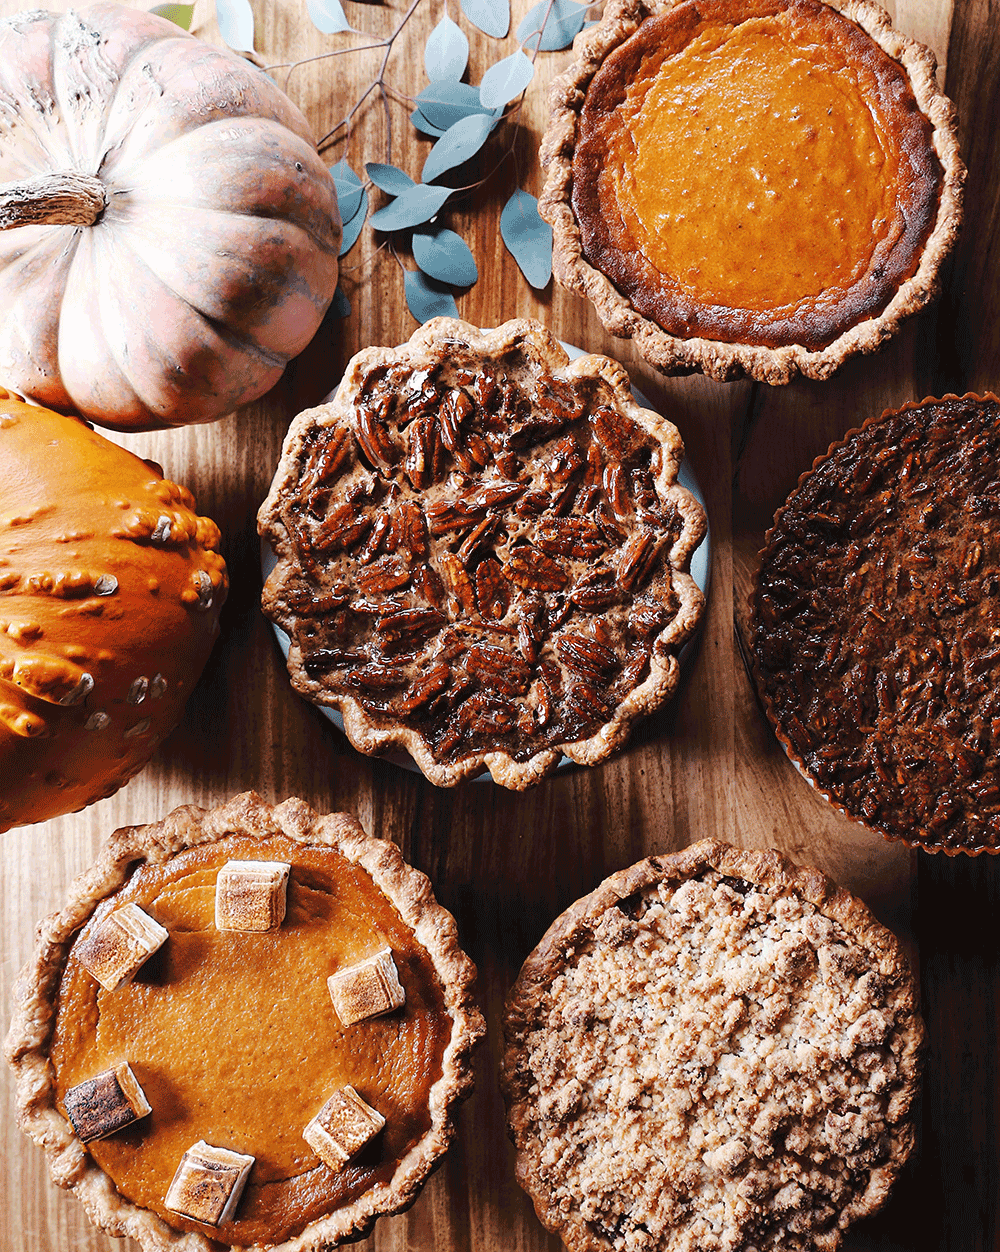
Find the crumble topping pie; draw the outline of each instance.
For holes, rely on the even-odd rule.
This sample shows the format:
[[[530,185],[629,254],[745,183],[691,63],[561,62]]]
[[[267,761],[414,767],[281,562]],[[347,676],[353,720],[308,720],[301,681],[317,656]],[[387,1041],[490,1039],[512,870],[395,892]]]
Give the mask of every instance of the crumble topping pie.
[[[895,937],[874,919],[865,905],[817,871],[798,868],[775,852],[745,852],[708,839],[673,855],[650,858],[614,875],[558,918],[526,962],[507,1000],[501,1081],[517,1155],[517,1173],[543,1224],[578,1252],[834,1252],[848,1224],[879,1209],[915,1142],[913,1104],[918,1088],[924,1029],[916,1010],[914,981]]]

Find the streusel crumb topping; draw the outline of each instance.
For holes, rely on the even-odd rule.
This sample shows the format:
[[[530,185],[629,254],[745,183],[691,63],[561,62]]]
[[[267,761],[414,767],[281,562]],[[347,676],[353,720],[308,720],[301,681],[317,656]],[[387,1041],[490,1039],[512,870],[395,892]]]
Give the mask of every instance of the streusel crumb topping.
[[[560,1232],[570,1246],[670,1252],[754,1252],[834,1248],[844,1225],[881,1199],[891,1180],[883,1166],[913,1139],[905,1123],[913,1093],[913,988],[906,966],[878,959],[841,926],[807,901],[707,869],[695,880],[655,882],[602,913],[579,946],[564,951],[562,966],[526,1018],[508,1081],[517,1102],[514,1124],[520,1156],[531,1158],[532,1192],[543,1221]]]

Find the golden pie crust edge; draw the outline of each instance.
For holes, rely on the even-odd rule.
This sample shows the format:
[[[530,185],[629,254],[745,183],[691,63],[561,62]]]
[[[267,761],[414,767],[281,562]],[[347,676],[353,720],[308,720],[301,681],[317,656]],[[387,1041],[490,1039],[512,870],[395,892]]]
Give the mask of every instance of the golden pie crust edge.
[[[573,43],[574,60],[569,69],[551,84],[549,121],[541,143],[540,158],[546,177],[538,212],[553,227],[553,272],[564,287],[591,300],[606,330],[619,337],[633,339],[642,358],[667,375],[700,372],[723,382],[746,376],[773,385],[784,385],[798,374],[817,380],[831,376],[851,355],[873,353],[896,332],[901,323],[940,295],[940,269],[956,241],[962,217],[962,191],[967,171],[960,157],[955,107],[939,88],[935,76],[937,61],[932,50],[893,28],[888,12],[869,0],[823,0],[863,29],[884,52],[905,70],[919,108],[933,126],[932,144],[943,171],[938,212],[915,273],[901,285],[880,315],[852,326],[824,349],[811,351],[795,344],[774,348],[671,335],[651,319],[641,316],[603,273],[592,266],[583,254],[580,228],[572,209],[573,165],[578,121],[590,82],[608,55],[630,37],[646,18],[678,6],[685,0],[610,0],[600,23],[578,35]]]
[[[528,350],[558,378],[601,377],[611,390],[616,404],[661,446],[663,466],[656,480],[657,495],[674,503],[685,524],[669,555],[671,577],[680,605],[672,620],[654,637],[648,676],[616,708],[611,719],[586,739],[543,750],[521,763],[504,751],[477,751],[444,763],[435,758],[422,732],[406,726],[378,727],[351,694],[323,693],[305,673],[298,645],[291,639],[287,667],[293,687],[309,701],[340,709],[349,742],[362,753],[374,756],[396,745],[403,746],[430,782],[447,788],[488,768],[494,782],[514,790],[525,790],[553,772],[564,754],[579,765],[598,765],[628,741],[634,722],[670,700],[681,680],[677,653],[698,627],[706,599],[689,572],[690,558],[707,531],[707,516],[695,497],[676,480],[685,449],[679,432],[668,419],[635,403],[626,369],[612,358],[590,353],[572,362],[556,338],[542,324],[531,319],[511,319],[495,329],[481,330],[459,319],[440,317],[426,322],[399,348],[371,347],[353,356],[332,402],[300,413],[290,426],[271,488],[258,514],[258,529],[273,546],[279,561],[266,582],[261,601],[268,617],[286,571],[296,567],[296,553],[280,516],[282,500],[298,480],[297,466],[303,442],[314,424],[350,423],[350,399],[373,368],[402,361],[416,370],[437,364],[448,349],[448,340],[458,339],[487,360],[499,356],[516,344]],[[674,650],[667,656],[657,656],[657,642]]]
[[[927,1037],[917,1006],[917,994],[913,974],[897,937],[876,919],[866,904],[818,869],[797,865],[775,849],[745,850],[714,839],[704,839],[676,853],[652,856],[609,876],[594,891],[576,901],[555,919],[524,963],[504,1005],[500,1084],[506,1107],[508,1133],[516,1148],[516,1179],[532,1201],[538,1219],[547,1230],[559,1236],[570,1252],[606,1252],[611,1245],[575,1214],[568,1217],[548,1201],[550,1187],[542,1181],[533,1153],[523,1147],[531,1126],[519,1076],[523,1037],[532,1027],[539,1004],[550,998],[553,981],[586,943],[605,912],[637,892],[662,881],[682,883],[710,870],[755,884],[776,895],[795,895],[814,905],[820,914],[838,923],[867,954],[880,973],[900,975],[906,989],[903,1003],[910,1015],[911,1030],[899,1066],[907,1071],[895,1099],[900,1103],[888,1162],[874,1170],[866,1191],[839,1214],[834,1248],[846,1226],[883,1208],[891,1188],[915,1146],[916,1132],[911,1112],[919,1093]]]
[[[471,1051],[485,1034],[485,1023],[474,998],[475,966],[460,948],[455,920],[436,900],[428,877],[405,862],[395,844],[367,835],[355,817],[341,813],[318,815],[303,800],[292,798],[274,807],[249,791],[210,811],[183,805],[156,824],[119,828],[111,837],[92,866],[72,882],[66,906],[39,923],[36,950],[14,985],[14,1013],[5,1043],[5,1054],[16,1075],[18,1126],[44,1150],[53,1182],[77,1195],[93,1223],[111,1236],[135,1238],[146,1252],[218,1252],[225,1245],[198,1233],[182,1234],[151,1211],[121,1197],[110,1177],[96,1164],[55,1104],[55,1082],[48,1049],[57,1011],[59,987],[72,942],[99,904],[123,886],[137,863],[162,864],[178,852],[235,834],[263,837],[280,833],[299,843],[330,846],[366,870],[380,890],[389,898],[428,954],[444,988],[446,1008],[452,1019],[452,1033],[443,1057],[443,1073],[430,1091],[431,1126],[399,1164],[390,1181],[370,1189],[349,1205],[308,1225],[302,1233],[277,1245],[260,1245],[275,1252],[315,1252],[348,1239],[363,1238],[379,1216],[403,1211],[415,1201],[429,1173],[440,1164],[454,1134],[453,1107],[472,1093]]]
[[[751,613],[750,621],[751,641],[749,649],[749,664],[755,688],[768,721],[783,751],[799,775],[813,790],[853,824],[880,837],[886,841],[929,854],[943,853],[946,857],[976,857],[981,855],[1000,856],[1000,846],[946,847],[917,839],[908,840],[892,834],[848,809],[811,774],[781,725],[771,696],[767,691],[757,660],[756,638],[758,633],[757,600],[760,576],[764,562],[771,553],[779,537],[777,532],[786,509],[815,470],[848,444],[863,430],[904,412],[952,401],[994,402],[1000,405],[1000,396],[991,391],[980,393],[967,392],[960,395],[948,392],[938,397],[928,396],[918,401],[910,401],[867,418],[860,426],[851,428],[842,438],[832,442],[826,452],[814,458],[812,465],[800,475],[797,484],[777,511],[765,535],[764,545],[758,554],[758,560],[747,602]]]

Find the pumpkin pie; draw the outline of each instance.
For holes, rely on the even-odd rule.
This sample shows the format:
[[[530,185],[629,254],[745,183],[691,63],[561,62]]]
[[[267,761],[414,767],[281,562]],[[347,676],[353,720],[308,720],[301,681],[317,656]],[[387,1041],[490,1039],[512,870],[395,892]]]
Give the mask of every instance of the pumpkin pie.
[[[605,357],[587,355],[573,362],[545,327],[525,318],[485,332],[453,318],[429,321],[401,348],[369,348],[352,359],[333,402],[298,415],[290,428],[271,490],[259,513],[259,528],[278,556],[263,592],[263,610],[291,638],[287,664],[294,688],[317,704],[341,709],[349,741],[367,754],[401,744],[433,783],[447,786],[488,768],[496,782],[521,790],[554,770],[564,754],[580,764],[596,764],[627,741],[633,722],[671,696],[679,679],[678,653],[699,621],[704,599],[689,572],[691,556],[707,529],[703,508],[676,480],[684,446],[674,425],[634,402],[624,368]]]
[[[872,351],[938,292],[940,266],[957,236],[965,171],[959,156],[952,105],[936,86],[934,54],[892,28],[887,13],[867,0],[612,0],[600,24],[577,38],[574,64],[554,85],[541,159],[548,172],[539,212],[554,226],[554,271],[563,285],[592,299],[607,329],[635,340],[641,355],[666,373],[699,370],[721,380],[744,375],[783,384],[796,374],[825,378],[853,353]]]
[[[810,781],[849,816],[891,839],[946,854],[1000,851],[1000,585],[1000,401],[968,395],[911,403],[868,420],[819,458],[775,517],[764,548],[752,600],[751,649],[764,706],[787,753]]]
[[[614,875],[559,916],[526,961],[507,1001],[502,1076],[520,1183],[530,1194],[541,1222],[575,1252],[751,1252],[834,1252],[847,1225],[880,1208],[915,1143],[913,1105],[918,1089],[925,1030],[915,1007],[915,983],[897,941],[858,900],[815,870],[799,868],[776,852],[747,852],[708,839],[673,855],[652,857]]]
[[[182,807],[155,825],[120,830],[112,837],[95,866],[77,881],[65,909],[42,923],[37,954],[20,978],[6,1052],[16,1072],[21,1127],[45,1149],[54,1181],[73,1190],[101,1230],[138,1239],[145,1252],[167,1252],[181,1239],[194,1252],[234,1247],[306,1252],[364,1234],[379,1215],[407,1208],[451,1141],[455,1103],[471,1091],[470,1053],[484,1029],[471,995],[475,967],[459,949],[454,919],[435,901],[427,878],[404,863],[394,845],[366,835],[355,819],[342,814],[319,817],[298,799],[272,807],[250,792],[213,811]]]

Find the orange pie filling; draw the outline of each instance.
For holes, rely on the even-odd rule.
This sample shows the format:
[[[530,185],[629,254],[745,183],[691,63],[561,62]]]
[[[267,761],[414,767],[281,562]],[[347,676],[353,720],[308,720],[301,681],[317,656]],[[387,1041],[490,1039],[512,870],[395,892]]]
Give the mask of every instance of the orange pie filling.
[[[280,835],[263,840],[236,835],[182,852],[162,865],[143,865],[112,899],[103,903],[76,940],[63,975],[51,1053],[60,1111],[67,1090],[127,1061],[153,1110],[132,1125],[86,1147],[125,1198],[156,1213],[177,1230],[194,1230],[232,1245],[280,1242],[392,1177],[399,1163],[431,1125],[430,1091],[439,1076],[453,1024],[431,958],[367,872],[331,848],[299,844]],[[208,1227],[167,1210],[164,1200],[183,1154],[199,1141],[255,1158],[232,1220]],[[73,958],[76,950],[112,910],[132,901],[170,934],[131,982],[109,993]],[[216,878],[230,860],[290,862],[285,916],[278,926],[256,933],[215,928]],[[384,1129],[340,1170],[327,1168],[303,1137],[303,1131],[333,1094],[347,1086],[386,1121]],[[406,998],[402,1008],[344,1026],[335,1010],[327,978],[389,948]]]
[[[919,111],[905,73],[863,30],[826,5],[807,0],[788,3],[691,0],[642,23],[637,32],[608,57],[592,81],[582,110],[573,169],[573,203],[588,261],[607,275],[639,311],[673,334],[776,347],[788,342],[821,348],[851,326],[884,310],[901,282],[913,273],[936,214],[942,172],[931,146],[931,126]]]

